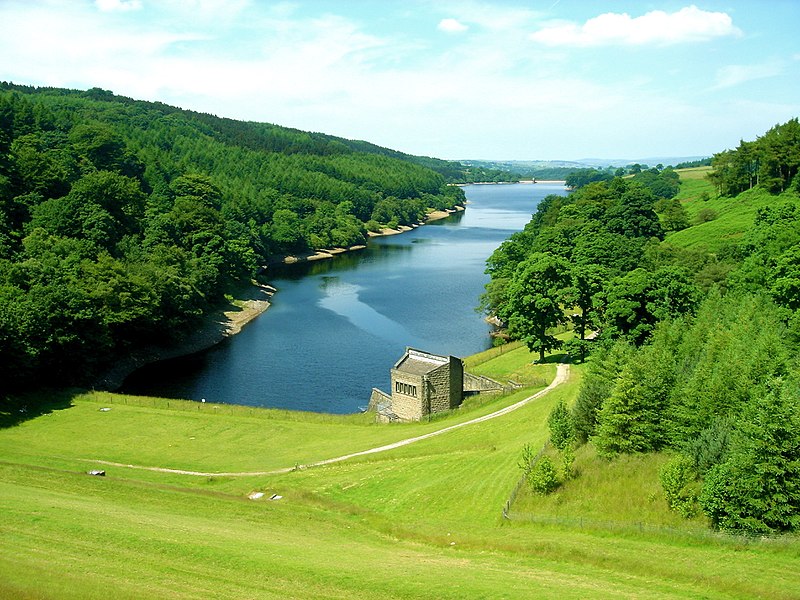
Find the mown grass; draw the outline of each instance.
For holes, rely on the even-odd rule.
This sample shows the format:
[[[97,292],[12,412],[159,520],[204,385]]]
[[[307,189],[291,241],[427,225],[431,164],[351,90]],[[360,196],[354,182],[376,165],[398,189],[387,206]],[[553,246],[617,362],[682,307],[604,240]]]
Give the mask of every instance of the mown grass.
[[[310,462],[409,437],[488,412],[531,394],[529,388],[437,422],[398,426],[374,426],[359,416],[338,418],[245,409],[225,412],[209,407],[147,405],[146,398],[126,402],[95,395],[74,397],[73,405],[0,431],[0,598],[26,598],[381,598],[800,597],[796,572],[800,547],[798,540],[734,542],[640,530],[584,529],[569,524],[504,521],[500,510],[521,473],[517,465],[523,444],[541,446],[547,437],[546,416],[558,399],[573,400],[583,367],[573,366],[571,381],[511,414],[383,453],[278,475],[196,477],[107,466],[105,478],[87,476],[86,456],[133,463],[227,471]],[[558,509],[600,514],[612,509],[614,479],[643,466],[619,463],[620,472],[608,471],[593,504],[563,488]],[[517,373],[532,380],[553,365],[536,366],[514,348],[476,365],[499,374]],[[254,489],[269,492],[263,500],[251,501],[246,495]],[[591,456],[580,458],[588,487]],[[284,496],[278,501],[265,500],[272,492]]]

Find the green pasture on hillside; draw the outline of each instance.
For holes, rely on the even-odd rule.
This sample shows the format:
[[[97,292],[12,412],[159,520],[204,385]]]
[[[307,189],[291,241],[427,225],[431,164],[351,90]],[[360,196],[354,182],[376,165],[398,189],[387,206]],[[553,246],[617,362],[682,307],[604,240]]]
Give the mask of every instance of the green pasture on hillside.
[[[757,209],[789,200],[797,201],[797,194],[790,191],[776,197],[761,189],[755,189],[744,192],[735,198],[719,197],[714,186],[706,177],[710,167],[679,170],[681,186],[678,198],[686,210],[691,224],[689,228],[669,234],[665,241],[673,245],[716,253],[726,246],[737,243],[747,229],[752,227]],[[713,217],[703,223],[703,215],[701,211],[705,211],[706,218]]]
[[[665,598],[800,597],[798,538],[747,540],[716,536],[672,518],[654,497],[650,518],[667,527],[643,529],[529,519],[504,520],[501,510],[520,477],[519,461],[524,444],[539,448],[547,441],[546,416],[558,400],[574,401],[583,367],[573,365],[570,381],[510,414],[389,451],[274,475],[189,475],[107,465],[107,477],[90,477],[85,471],[100,466],[86,459],[208,472],[263,471],[305,464],[412,437],[492,412],[536,391],[533,387],[465,408],[432,422],[403,425],[375,425],[362,415],[339,417],[210,405],[97,394],[78,395],[65,407],[0,430],[0,591],[1,598],[469,598]],[[606,513],[621,526],[643,518],[635,504],[626,510],[613,494],[615,474],[626,473],[627,494],[635,497],[637,486],[651,490],[654,464],[642,468],[634,462],[606,463],[588,455],[578,457],[584,485],[597,487],[593,505],[570,493],[569,485],[544,501],[521,494],[516,507],[527,514],[593,518]],[[526,348],[516,346],[468,360],[470,371],[524,381],[553,378],[555,364],[534,365]],[[266,493],[260,500],[247,498],[254,491]]]

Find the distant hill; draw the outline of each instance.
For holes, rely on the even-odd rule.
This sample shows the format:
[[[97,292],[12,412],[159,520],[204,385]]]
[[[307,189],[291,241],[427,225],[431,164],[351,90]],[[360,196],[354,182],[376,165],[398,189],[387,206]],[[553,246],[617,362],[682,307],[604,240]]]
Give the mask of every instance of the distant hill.
[[[710,156],[668,156],[664,157],[653,157],[629,159],[621,159],[585,158],[574,161],[587,166],[598,168],[617,167],[624,167],[635,164],[645,165],[652,167],[660,164],[664,166],[676,166],[682,163],[700,161],[704,159],[710,159]]]
[[[566,160],[485,160],[463,159],[459,162],[474,171],[482,170],[487,173],[492,173],[496,177],[504,177],[508,180],[513,181],[536,179],[541,180],[565,180],[568,176],[576,171],[588,169],[613,170],[620,168],[625,169],[637,164],[642,169],[659,166],[697,166],[701,164],[710,164],[710,157],[663,157],[661,158],[633,159],[611,159],[589,158],[572,161]],[[488,181],[501,179],[485,179]]]

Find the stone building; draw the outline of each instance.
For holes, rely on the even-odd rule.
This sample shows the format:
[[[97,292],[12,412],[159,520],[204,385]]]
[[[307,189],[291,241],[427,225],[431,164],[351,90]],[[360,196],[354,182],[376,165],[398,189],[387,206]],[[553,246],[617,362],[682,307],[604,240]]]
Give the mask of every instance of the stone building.
[[[389,421],[399,420],[406,421],[419,420],[428,415],[458,407],[463,399],[464,368],[461,359],[453,356],[440,356],[411,348],[407,348],[403,356],[398,360],[390,371],[391,383],[391,395],[374,388],[370,402],[370,408],[376,410],[380,420]]]

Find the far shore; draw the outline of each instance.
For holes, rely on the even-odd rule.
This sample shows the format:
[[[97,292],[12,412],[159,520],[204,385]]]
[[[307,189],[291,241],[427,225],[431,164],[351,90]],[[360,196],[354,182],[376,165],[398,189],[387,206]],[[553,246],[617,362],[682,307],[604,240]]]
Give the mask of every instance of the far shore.
[[[270,264],[290,264],[320,260],[329,259],[343,253],[365,249],[366,245],[361,244],[345,248],[341,248],[321,249],[311,253],[292,255],[287,256],[275,260]],[[449,210],[433,211],[427,214],[423,222],[416,223],[410,226],[402,225],[396,229],[389,228],[385,228],[378,232],[367,231],[368,238],[395,235],[410,231],[424,225],[429,222],[446,218],[466,209],[462,206],[457,206]]]
[[[271,296],[278,290],[270,285],[254,283],[251,287],[245,288],[231,304],[220,308],[204,316],[202,324],[182,341],[170,347],[153,346],[139,350],[121,359],[95,381],[93,387],[100,389],[116,390],[120,388],[128,376],[140,368],[152,363],[197,353],[209,349],[227,338],[239,333],[243,327],[269,308]],[[364,249],[367,245],[358,245],[347,248],[339,248],[320,250],[312,254],[285,257],[277,262],[286,264],[327,259],[342,253]],[[393,229],[384,229],[380,232],[369,232],[369,237],[394,235],[410,231],[429,222],[442,219],[465,210],[462,205],[448,211],[433,211],[426,216],[425,222]]]
[[[478,182],[459,184],[453,184],[463,187],[470,185],[497,185],[534,184],[565,184],[566,180],[540,180],[535,180],[506,181],[500,182]]]

